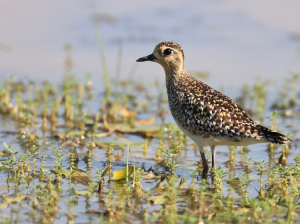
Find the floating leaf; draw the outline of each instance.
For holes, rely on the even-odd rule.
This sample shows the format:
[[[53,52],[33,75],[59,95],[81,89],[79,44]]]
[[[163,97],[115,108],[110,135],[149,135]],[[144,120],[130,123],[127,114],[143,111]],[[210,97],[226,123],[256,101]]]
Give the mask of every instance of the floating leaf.
[[[151,196],[149,199],[151,203],[152,201],[152,205],[163,204],[165,203],[167,199],[166,194],[161,194],[163,195]]]
[[[88,174],[76,171],[73,176],[72,179],[73,180],[77,180],[77,182],[82,184],[85,185],[89,185],[87,184],[93,180],[93,179],[88,176]],[[70,176],[71,171],[65,170],[63,170],[63,174],[68,177]]]
[[[66,134],[66,137],[70,137],[79,136],[81,135],[81,131],[70,131],[72,132],[64,133],[60,133],[57,135],[61,136],[65,136]]]
[[[126,178],[127,177],[126,174],[126,167],[120,170],[116,171],[113,172],[113,180],[121,180]],[[134,166],[130,166],[129,168],[128,166],[128,176],[134,172]]]
[[[121,116],[125,118],[128,118],[136,116],[137,112],[135,111],[130,111],[126,108],[122,108],[121,111]]]
[[[76,167],[72,167],[73,170],[80,172],[86,173],[87,172],[83,170]]]
[[[156,120],[156,117],[150,117],[152,118],[138,120],[134,121],[134,125],[138,126],[141,125],[149,125],[153,124]]]
[[[89,185],[87,184],[93,180],[93,179],[88,176],[88,174],[82,172],[83,170],[76,168],[77,169],[71,168],[74,170],[76,170],[76,172],[74,172],[74,174],[72,178],[72,181],[77,180],[77,182],[78,182],[84,185]],[[62,173],[64,176],[69,177],[71,173],[71,171],[69,170],[63,170]],[[57,174],[57,171],[53,169],[50,171],[55,174]]]
[[[230,180],[232,181],[227,181],[228,184],[233,185],[238,185],[240,182],[240,180]]]
[[[10,160],[6,160],[4,161],[0,161],[0,167],[6,165],[10,163]]]
[[[18,196],[20,197],[11,198],[7,198],[3,195],[2,194],[3,202],[6,203],[19,202],[19,203],[24,199],[26,198],[26,195]]]
[[[7,188],[0,188],[0,190],[9,190],[13,189],[9,187]]]
[[[0,204],[0,209],[8,208],[6,207],[9,205],[5,204]]]
[[[78,198],[79,195],[86,195],[91,196],[92,194],[92,192],[87,190],[78,191],[75,189],[74,188],[74,192],[77,198]]]
[[[110,132],[106,132],[104,133],[97,133],[96,132],[95,137],[101,138],[108,137],[106,136],[113,134]],[[87,134],[87,136],[94,136],[91,134]]]
[[[85,195],[89,194],[87,195],[91,194],[91,192],[87,190],[83,190],[81,191],[77,191],[77,194]]]

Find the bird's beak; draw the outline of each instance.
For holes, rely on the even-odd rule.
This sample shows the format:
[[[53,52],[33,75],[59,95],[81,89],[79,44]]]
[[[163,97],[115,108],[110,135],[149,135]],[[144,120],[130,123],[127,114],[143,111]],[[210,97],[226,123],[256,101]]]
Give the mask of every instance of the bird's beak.
[[[151,61],[155,61],[153,60],[157,59],[153,54],[153,53],[147,56],[143,57],[142,57],[136,60],[138,62]]]

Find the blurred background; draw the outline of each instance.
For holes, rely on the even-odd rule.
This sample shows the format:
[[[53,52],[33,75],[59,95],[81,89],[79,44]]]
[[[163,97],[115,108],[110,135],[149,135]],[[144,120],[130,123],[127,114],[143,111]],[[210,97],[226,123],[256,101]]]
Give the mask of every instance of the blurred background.
[[[116,73],[118,55],[122,52],[120,75],[122,79],[132,76],[138,79],[164,81],[163,69],[158,64],[148,63],[134,64],[137,58],[150,54],[157,43],[167,40],[175,41],[182,45],[185,52],[185,68],[189,71],[209,71],[209,84],[217,89],[221,85],[237,85],[243,83],[254,83],[258,74],[264,80],[269,79],[280,82],[283,78],[288,76],[288,71],[300,71],[300,56],[299,52],[300,34],[300,1],[294,0],[276,1],[278,0],[252,1],[229,0],[225,1],[214,0],[206,1],[179,1],[171,0],[161,1],[157,0],[145,1],[134,0],[130,1],[98,1],[94,0],[76,1],[60,1],[56,0],[48,1],[28,0],[26,1],[0,1],[0,77],[5,78],[11,74],[22,80],[28,80],[60,82],[65,71],[65,61],[66,57],[64,47],[68,43],[71,47],[72,71],[79,80],[84,80],[87,73],[91,73],[93,82],[101,84],[103,74],[96,34],[95,19],[99,22],[109,76],[114,77]]]

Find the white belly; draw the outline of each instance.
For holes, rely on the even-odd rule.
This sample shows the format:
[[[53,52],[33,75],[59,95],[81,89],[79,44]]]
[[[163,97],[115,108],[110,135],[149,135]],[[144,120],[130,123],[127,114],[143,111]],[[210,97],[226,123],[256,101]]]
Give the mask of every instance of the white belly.
[[[262,143],[266,143],[266,141],[256,139],[252,138],[246,138],[237,142],[231,141],[229,139],[219,138],[214,137],[210,135],[205,134],[203,135],[195,135],[190,132],[186,129],[182,128],[176,120],[174,119],[178,127],[190,138],[199,146],[203,147],[208,146],[219,146],[223,145],[228,146],[247,146],[253,144]]]

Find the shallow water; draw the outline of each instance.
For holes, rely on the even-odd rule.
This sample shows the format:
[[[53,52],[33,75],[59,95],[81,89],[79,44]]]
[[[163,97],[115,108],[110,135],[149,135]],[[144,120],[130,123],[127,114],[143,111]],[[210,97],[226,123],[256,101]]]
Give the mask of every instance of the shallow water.
[[[106,218],[108,204],[114,206],[119,203],[123,204],[130,201],[131,205],[125,209],[126,222],[134,220],[143,223],[144,209],[148,209],[151,220],[155,221],[155,215],[161,209],[162,205],[148,205],[146,195],[138,197],[133,193],[126,196],[120,196],[119,191],[124,188],[125,181],[113,181],[111,175],[107,174],[102,185],[104,190],[100,195],[95,188],[89,196],[81,195],[77,198],[74,192],[74,188],[78,191],[88,190],[88,182],[79,182],[75,185],[73,180],[69,189],[69,178],[62,179],[60,184],[61,190],[51,190],[59,195],[59,209],[53,218],[53,223],[64,223],[71,219],[80,223],[95,222]],[[192,172],[198,167],[196,162],[201,160],[199,152],[190,139],[184,141],[182,133],[177,133],[176,125],[172,128],[163,126],[164,133],[160,137],[148,138],[148,148],[143,147],[146,138],[128,133],[113,132],[111,136],[99,138],[86,137],[84,141],[89,142],[108,143],[112,142],[116,144],[129,142],[131,155],[135,159],[129,158],[129,165],[143,167],[146,175],[151,167],[156,174],[161,174],[166,169],[164,161],[154,161],[156,150],[162,140],[165,149],[175,143],[181,141],[183,145],[177,157],[178,166],[175,170],[176,178],[173,186],[178,186],[181,178],[185,176],[186,180],[179,192],[176,205],[178,213],[182,214],[186,207],[194,211],[198,206],[186,196],[184,192],[192,188]],[[220,167],[233,176],[241,177],[242,173],[248,172],[252,180],[247,186],[248,191],[247,195],[248,199],[256,199],[261,188],[260,177],[262,178],[266,189],[270,186],[268,184],[269,173],[277,164],[282,151],[282,146],[275,147],[272,153],[268,148],[269,144],[261,144],[251,145],[240,154],[241,148],[237,149],[234,161],[230,160],[231,154],[229,148],[225,146],[217,147],[216,166]],[[32,212],[32,204],[36,197],[41,207],[46,206],[48,191],[40,189],[41,181],[37,178],[33,178],[29,181],[24,180],[14,181],[14,173],[10,173],[10,179],[7,183],[8,168],[2,168],[0,175],[0,193],[7,198],[12,198],[22,195],[28,196],[20,203],[11,203],[5,208],[1,208],[1,217],[4,222],[17,221],[23,223],[42,222],[43,217],[47,217],[41,208],[35,209],[33,215],[27,212]],[[29,133],[36,133],[39,139],[37,143],[40,148],[37,156],[36,167],[37,173],[42,164],[41,155],[46,156],[44,169],[48,169],[47,175],[43,183],[44,188],[52,169],[56,168],[54,151],[58,146],[64,156],[61,161],[66,170],[70,165],[70,155],[72,146],[68,145],[60,147],[63,143],[74,138],[70,136],[64,140],[56,139],[54,135],[67,132],[70,128],[65,126],[65,120],[62,115],[64,110],[61,104],[59,112],[57,127],[55,134],[51,133],[49,122],[45,132],[41,129],[42,119],[41,114],[38,118],[38,123],[29,129]],[[102,146],[90,149],[82,144],[75,147],[78,154],[78,162],[74,166],[87,172],[96,187],[97,182],[96,170],[103,170],[108,166],[107,159],[107,146]],[[21,128],[19,121],[8,115],[0,115],[0,141],[5,143],[18,153],[16,157],[32,151],[32,143],[28,142],[28,135],[20,139],[19,132]],[[148,82],[143,85],[147,90],[137,93],[133,84],[131,88],[137,97],[132,101],[126,103],[132,109],[132,105],[138,105],[144,101],[148,106],[146,110],[138,106],[136,120],[155,117],[158,119],[148,127],[162,125],[162,120],[157,114],[159,110],[157,100],[156,88]],[[299,125],[298,116],[285,117],[279,116],[277,124],[277,128],[283,133],[289,132],[293,134],[293,142],[287,155],[287,165],[292,167],[296,165],[295,159],[298,153]],[[274,86],[266,85],[267,101],[263,114],[259,116],[253,116],[261,123],[269,127],[271,122],[269,107],[281,97]],[[230,194],[235,197],[237,209],[240,205],[240,200],[244,200],[245,196],[237,186],[228,183],[229,176],[225,175],[222,182],[222,197],[224,201],[229,192],[229,186],[234,187]],[[160,178],[152,179],[142,178],[140,182],[144,193],[149,192],[153,196],[161,194],[165,190],[155,190],[155,186],[159,183]],[[126,166],[126,147],[112,146],[114,155],[121,153],[122,157],[119,162],[113,157],[112,172],[122,169]],[[197,176],[195,186],[199,187],[204,186],[213,194],[216,187],[214,177],[209,173],[207,180],[207,184],[203,186],[203,180],[200,172]],[[96,114],[99,109],[100,94],[95,90],[96,97],[91,107],[90,115]],[[255,167],[263,160],[265,161],[267,171],[261,175]],[[234,89],[223,90],[230,95],[240,96],[242,90]],[[88,152],[92,153],[92,166],[89,170],[86,158]],[[165,124],[175,123],[166,107],[168,113],[165,119]],[[250,156],[253,160],[250,164],[251,170],[247,171],[247,161]],[[83,110],[87,110],[90,99],[85,99]],[[150,92],[153,96],[152,101],[145,98]],[[12,157],[4,155],[0,160],[4,161]],[[71,204],[73,217],[68,219]],[[210,161],[209,147],[205,151]],[[298,105],[293,110],[295,115],[299,109]],[[250,105],[249,100],[245,102],[246,108]],[[99,129],[97,133],[103,133],[105,130]],[[17,103],[15,96],[11,102]],[[212,199],[208,196],[208,206]],[[2,198],[2,204],[8,204]],[[25,103],[28,95],[24,94]],[[52,181],[56,175],[52,173]],[[165,188],[168,182],[164,181]],[[88,130],[90,125],[85,125]],[[129,184],[132,186],[132,179]],[[4,144],[1,149],[5,149]]]
[[[229,174],[222,178],[222,191],[218,190],[214,175],[210,172],[205,185],[199,169],[193,185],[193,170],[198,168],[197,163],[200,159],[199,151],[189,139],[185,141],[182,133],[178,131],[168,109],[163,70],[159,65],[151,63],[139,63],[135,73],[130,72],[137,58],[149,54],[159,41],[173,40],[181,44],[185,51],[185,68],[193,74],[197,71],[209,71],[209,77],[200,79],[236,100],[245,92],[244,84],[248,84],[250,89],[244,104],[245,109],[253,112],[253,119],[268,127],[272,126],[270,111],[279,110],[277,128],[282,133],[292,133],[293,142],[286,154],[288,167],[296,167],[295,159],[298,155],[299,129],[299,80],[292,80],[288,71],[299,71],[299,53],[297,49],[298,42],[290,38],[290,34],[298,31],[299,4],[296,0],[287,2],[267,1],[257,8],[258,1],[242,4],[238,1],[191,1],[187,3],[180,1],[153,1],[148,6],[139,1],[133,1],[129,4],[112,1],[104,3],[94,1],[76,2],[65,2],[51,1],[42,5],[34,1],[9,3],[0,3],[0,22],[3,26],[1,41],[6,47],[1,46],[1,91],[6,91],[8,74],[14,74],[17,81],[22,80],[27,92],[21,94],[15,89],[11,95],[11,103],[15,105],[19,103],[18,93],[27,106],[29,80],[35,80],[35,88],[45,89],[41,82],[46,79],[55,86],[57,96],[61,97],[62,81],[65,71],[63,46],[67,41],[72,45],[71,52],[73,63],[71,70],[76,76],[73,93],[68,94],[74,98],[73,105],[75,110],[79,84],[86,85],[86,73],[91,72],[92,94],[96,97],[91,104],[84,91],[82,111],[88,111],[88,118],[93,120],[102,107],[106,107],[104,98],[105,92],[95,30],[91,17],[96,12],[107,13],[100,25],[110,79],[115,78],[119,39],[123,39],[123,49],[120,78],[129,81],[116,91],[115,80],[113,86],[112,102],[123,108],[126,104],[130,110],[138,112],[133,120],[156,118],[155,122],[144,129],[162,126],[161,135],[148,139],[148,147],[144,149],[145,138],[139,133],[113,131],[106,137],[85,137],[84,142],[115,143],[112,147],[114,156],[120,152],[122,156],[119,162],[113,157],[112,172],[104,176],[103,191],[100,195],[95,188],[88,196],[81,194],[77,197],[73,190],[88,191],[88,182],[72,182],[69,189],[69,178],[61,179],[60,190],[56,186],[51,190],[42,189],[39,177],[16,181],[13,172],[9,174],[9,168],[0,167],[0,194],[7,198],[26,196],[21,202],[7,203],[4,198],[0,198],[0,220],[6,223],[18,222],[23,223],[47,223],[43,218],[49,219],[53,206],[51,198],[56,198],[59,208],[52,218],[54,223],[94,223],[108,220],[110,208],[117,217],[118,203],[124,207],[121,213],[127,223],[143,223],[147,213],[151,222],[169,222],[162,219],[169,216],[163,212],[170,206],[165,203],[151,205],[151,196],[169,193],[168,180],[164,180],[164,189],[154,189],[161,179],[141,179],[143,197],[131,191],[123,196],[119,191],[134,190],[132,178],[127,188],[124,181],[112,181],[112,173],[126,166],[126,144],[130,143],[131,156],[128,165],[142,167],[146,175],[151,167],[156,176],[164,172],[171,176],[163,160],[154,160],[161,141],[165,148],[171,148],[173,143],[183,142],[177,157],[178,166],[175,170],[175,180],[171,188],[175,190],[183,176],[187,179],[182,188],[176,190],[177,222],[183,222],[178,215],[185,215],[198,220],[199,199],[202,192],[206,192],[204,215],[205,222],[218,223],[229,219],[222,213],[219,219],[212,215],[218,200],[224,205],[230,200],[234,202],[237,217],[248,217],[254,222],[260,220],[253,215],[258,210],[266,217],[270,214],[259,205],[252,207],[255,211],[244,210],[249,205],[243,201],[247,198],[258,202],[273,200],[282,213],[274,209],[265,221],[286,221],[285,209],[289,206],[282,202],[284,197],[279,192],[277,196],[261,198],[258,192],[261,188],[260,177],[263,181],[263,189],[266,194],[274,187],[269,183],[270,173],[278,164],[283,148],[279,146],[272,152],[267,144],[251,145],[241,153],[241,148],[237,149],[234,162],[229,147],[223,146],[217,147],[216,166],[239,178],[247,172],[252,180],[247,186],[247,194],[236,184],[229,184]],[[33,144],[39,145],[36,164],[37,174],[42,164],[41,156],[45,155],[45,167],[48,171],[43,183],[44,188],[51,173],[53,182],[55,175],[49,171],[56,168],[54,149],[59,148],[64,156],[61,161],[66,170],[70,165],[71,144],[60,147],[64,142],[80,138],[78,134],[61,141],[56,135],[67,133],[71,127],[65,125],[64,103],[60,103],[55,134],[50,132],[49,116],[46,129],[42,130],[44,104],[39,101],[37,123],[27,129],[38,136],[38,140],[32,143],[28,142],[28,133],[20,139],[21,121],[14,115],[0,115],[0,142],[4,142],[22,156],[33,150]],[[77,144],[78,162],[74,166],[87,172],[94,185],[98,184],[96,172],[108,166],[107,145],[89,149],[87,145]],[[262,113],[258,114],[260,95],[255,90],[254,83],[260,83],[267,94]],[[294,82],[296,98],[295,106],[285,108],[273,107],[275,103],[281,105],[290,100]],[[256,167],[264,159],[267,169],[261,175]],[[48,116],[53,108],[53,95],[47,100]],[[79,124],[83,114],[73,110],[75,117],[74,123]],[[88,168],[86,157],[88,153],[92,153],[92,168]],[[159,113],[166,106],[164,124]],[[0,162],[10,159],[11,155],[1,155]],[[99,127],[96,132],[101,135],[107,131]],[[33,201],[38,200],[38,207],[33,210]],[[121,91],[121,97],[117,100],[114,93]],[[247,169],[247,160],[251,156],[250,170]],[[294,222],[300,211],[294,209]],[[210,161],[210,151],[208,147],[205,152]],[[289,198],[296,198],[297,194],[292,196],[290,184]],[[280,185],[284,179],[277,174]],[[91,123],[87,122],[86,129],[91,129]],[[228,195],[234,196],[235,200],[227,199]],[[99,122],[103,126],[102,113]],[[7,147],[0,145],[1,152]],[[195,188],[197,193],[188,193]],[[165,101],[159,104],[158,98]],[[119,110],[118,119],[122,117]]]

